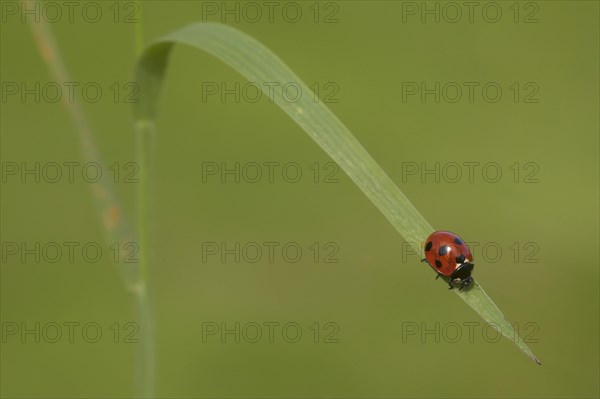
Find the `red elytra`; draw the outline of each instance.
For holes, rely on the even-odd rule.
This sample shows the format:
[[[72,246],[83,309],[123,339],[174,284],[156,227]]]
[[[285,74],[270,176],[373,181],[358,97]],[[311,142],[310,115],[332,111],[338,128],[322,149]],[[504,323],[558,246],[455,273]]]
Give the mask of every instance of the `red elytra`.
[[[472,281],[471,273],[474,267],[472,254],[469,248],[460,237],[453,233],[446,231],[436,231],[429,236],[425,242],[425,259],[438,274],[449,277],[449,283],[450,289],[453,288],[452,283],[456,283],[460,285],[460,290],[468,286]]]

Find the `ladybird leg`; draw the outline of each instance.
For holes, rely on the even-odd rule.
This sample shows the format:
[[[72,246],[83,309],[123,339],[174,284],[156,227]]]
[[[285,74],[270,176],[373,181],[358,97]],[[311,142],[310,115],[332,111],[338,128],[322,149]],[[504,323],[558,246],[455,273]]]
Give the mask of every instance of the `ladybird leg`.
[[[463,280],[460,290],[468,288],[472,283],[473,281],[472,277],[467,279]]]
[[[437,274],[436,279],[435,277],[436,280],[439,279],[440,275],[441,274]]]
[[[451,280],[448,282],[449,286],[449,290],[453,289],[454,288],[451,282]]]

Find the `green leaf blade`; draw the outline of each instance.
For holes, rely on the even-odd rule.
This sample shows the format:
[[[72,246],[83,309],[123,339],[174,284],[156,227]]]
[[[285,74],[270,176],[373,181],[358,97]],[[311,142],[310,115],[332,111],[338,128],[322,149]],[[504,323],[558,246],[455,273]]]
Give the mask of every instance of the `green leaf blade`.
[[[158,40],[145,50],[136,66],[135,79],[140,91],[140,101],[134,105],[134,116],[139,123],[153,123],[158,113],[158,103],[170,53],[175,44],[183,44],[208,53],[221,60],[250,81],[259,85],[267,95],[273,94],[272,100],[298,124],[341,168],[383,214],[408,243],[421,249],[418,243],[423,243],[434,230],[408,199],[339,119],[321,102],[315,101],[311,90],[294,72],[266,47],[246,34],[225,25],[210,23],[197,23],[182,28]],[[468,290],[454,292],[458,295],[487,322],[508,338],[537,363],[541,364],[478,283],[474,283]],[[284,86],[292,82],[300,87],[302,95],[298,101],[293,103],[283,97],[280,91],[268,92],[265,84],[277,83]]]

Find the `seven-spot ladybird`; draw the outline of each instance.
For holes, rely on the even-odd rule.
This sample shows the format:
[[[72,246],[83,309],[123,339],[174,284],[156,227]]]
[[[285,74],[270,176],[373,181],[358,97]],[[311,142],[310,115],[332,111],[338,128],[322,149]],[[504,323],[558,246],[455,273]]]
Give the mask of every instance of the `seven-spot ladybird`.
[[[429,236],[425,242],[425,257],[422,261],[427,261],[432,268],[438,273],[436,280],[440,275],[449,276],[449,289],[453,288],[452,282],[458,284],[460,287],[459,291],[467,287],[473,280],[471,273],[474,267],[472,254],[468,247],[461,238],[451,232],[443,231],[436,231]]]

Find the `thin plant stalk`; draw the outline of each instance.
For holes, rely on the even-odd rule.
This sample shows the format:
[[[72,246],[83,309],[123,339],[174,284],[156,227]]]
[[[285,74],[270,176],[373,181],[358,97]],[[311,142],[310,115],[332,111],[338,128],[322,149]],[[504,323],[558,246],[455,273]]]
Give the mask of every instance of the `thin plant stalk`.
[[[144,339],[136,349],[135,373],[135,391],[137,397],[146,398],[154,397],[155,392],[155,367],[156,363],[155,346],[155,324],[152,309],[152,291],[149,280],[149,267],[151,259],[151,251],[149,218],[151,214],[150,205],[152,177],[151,168],[152,151],[153,146],[152,127],[146,124],[136,123],[134,127],[136,136],[136,157],[139,174],[137,189],[137,226],[139,245],[139,273],[140,291],[136,297],[136,308],[139,327],[143,333]],[[135,0],[137,15],[134,31],[135,52],[138,57],[143,51],[143,24],[141,0]]]
[[[155,328],[152,310],[152,289],[149,280],[149,266],[151,262],[151,249],[149,220],[150,214],[152,171],[151,163],[153,142],[152,125],[137,122],[135,126],[136,138],[136,149],[139,174],[137,206],[138,206],[139,259],[140,271],[140,292],[136,297],[138,304],[138,313],[139,327],[143,334],[144,338],[136,352],[136,374],[135,389],[138,397],[148,398],[154,396],[155,367],[156,363],[155,356],[154,334]]]
[[[148,214],[148,188],[146,146],[146,136],[144,132],[138,142],[138,150],[141,174],[138,190],[138,231],[139,263],[119,263],[115,265],[126,288],[132,293],[134,301],[134,313],[140,333],[143,337],[137,346],[134,365],[135,371],[135,397],[154,397],[154,373],[155,365],[154,342],[154,326],[148,286]],[[100,217],[106,242],[110,244],[118,243],[120,250],[125,251],[125,244],[137,242],[116,193],[114,185],[110,178],[103,177],[99,182],[92,186],[92,195]],[[52,79],[60,85],[73,81],[67,69],[50,25],[43,18],[36,22],[28,19],[35,44],[42,59],[48,67]],[[92,130],[80,104],[77,100],[69,101],[63,98],[66,109],[74,124],[81,147],[82,156],[85,162],[104,165],[99,155]],[[136,54],[142,52],[142,43],[141,17],[135,31]],[[32,0],[20,0],[28,9],[34,6]]]
[[[123,208],[117,197],[114,182],[104,174],[99,182],[91,186],[93,198],[101,220],[105,240],[111,244],[117,242],[121,244],[135,242],[135,238],[128,220],[124,215]],[[43,18],[36,22],[28,19],[35,44],[42,59],[46,64],[52,78],[57,84],[62,85],[72,80],[64,63],[52,30],[49,24]],[[87,163],[95,163],[99,165],[104,165],[99,155],[94,139],[94,135],[89,123],[77,98],[72,101],[67,100],[63,95],[63,102],[67,111],[73,122],[80,143],[83,160]],[[126,288],[133,292],[138,292],[139,274],[139,266],[132,263],[118,263],[116,267]],[[22,0],[26,6],[32,7],[32,0]]]

